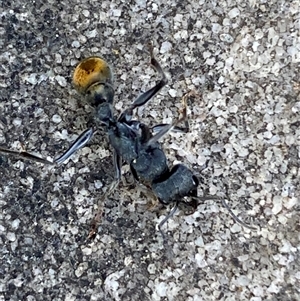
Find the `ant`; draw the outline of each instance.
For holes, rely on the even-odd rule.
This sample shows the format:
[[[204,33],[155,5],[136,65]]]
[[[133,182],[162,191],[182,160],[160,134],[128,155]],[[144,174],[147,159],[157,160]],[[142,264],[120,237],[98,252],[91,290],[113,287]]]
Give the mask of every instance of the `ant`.
[[[94,56],[82,60],[75,69],[73,76],[73,84],[77,90],[95,110],[95,118],[99,126],[106,132],[109,142],[113,148],[113,161],[115,172],[114,180],[99,201],[99,208],[103,200],[111,194],[118,186],[121,179],[121,169],[123,161],[128,164],[135,180],[150,188],[158,200],[164,205],[175,204],[169,213],[159,224],[158,228],[165,242],[165,236],[161,228],[169,218],[173,216],[180,204],[191,206],[196,209],[198,200],[217,199],[213,197],[198,197],[197,192],[199,181],[191,169],[182,164],[178,164],[170,168],[165,154],[158,140],[173,130],[187,132],[189,128],[187,120],[187,99],[190,93],[186,94],[182,99],[183,107],[181,111],[181,117],[170,124],[160,124],[151,128],[138,120],[132,120],[133,110],[144,105],[152,99],[155,94],[167,84],[167,78],[161,66],[154,56],[152,43],[149,47],[152,66],[161,77],[160,81],[153,87],[141,95],[116,118],[113,113],[113,102],[114,94],[112,70],[106,61],[99,57]],[[62,164],[78,150],[84,147],[98,130],[91,127],[83,132],[64,153],[52,162],[24,151],[19,152],[0,147],[0,152],[16,155],[22,158],[31,160],[46,164]],[[103,212],[98,208],[98,211],[93,220],[89,235],[90,239],[95,236]],[[225,201],[221,201],[235,220],[244,226],[253,229],[257,229],[242,222],[232,211]],[[178,126],[181,122],[185,122],[184,128]]]

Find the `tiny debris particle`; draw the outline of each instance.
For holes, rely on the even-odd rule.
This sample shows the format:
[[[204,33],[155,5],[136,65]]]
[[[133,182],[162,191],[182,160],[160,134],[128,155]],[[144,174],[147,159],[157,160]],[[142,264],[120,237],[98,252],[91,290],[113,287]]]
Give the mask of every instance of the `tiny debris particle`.
[[[62,62],[62,56],[58,53],[56,53],[55,56],[55,60],[57,64],[63,63]]]
[[[52,276],[56,274],[55,269],[54,271],[51,267],[48,271],[48,273],[51,277]]]
[[[284,204],[283,202],[284,207],[288,209],[292,209],[298,202],[298,199],[296,197],[292,197],[290,198],[285,198],[284,200]]]
[[[248,260],[249,259],[249,255],[247,253],[246,255],[242,255],[238,257],[239,262],[244,262]]]
[[[152,6],[152,11],[157,12],[158,10],[158,5],[155,3],[153,3]],[[175,17],[176,19],[176,16]]]
[[[174,89],[170,89],[169,91],[169,95],[172,97],[176,97],[177,93],[178,92]]]
[[[20,118],[15,118],[13,121],[13,123],[14,125],[19,127],[20,125],[21,127],[22,121]]]
[[[82,248],[82,253],[85,255],[91,255],[92,251],[93,250],[89,247],[86,247]]]
[[[113,11],[113,15],[117,17],[120,17],[122,12],[122,10],[120,9],[114,9]]]
[[[67,86],[67,82],[65,78],[63,76],[57,75],[55,78],[58,83],[61,87],[65,87]]]
[[[166,293],[167,287],[165,282],[160,282],[156,287],[157,294],[161,297],[165,297],[166,295]]]
[[[286,240],[283,240],[282,244],[283,244],[281,248],[278,250],[282,253],[286,253],[295,252],[298,250],[296,248],[292,246],[290,242]]]
[[[89,31],[85,32],[86,37],[89,38],[95,38],[96,37],[98,33],[97,34],[97,29],[96,29]]]
[[[58,200],[56,199],[55,199],[51,201],[51,207],[54,208],[59,204]]]
[[[63,120],[62,119],[59,115],[55,114],[54,116],[53,114],[52,121],[55,123],[59,123]]]
[[[35,85],[37,82],[37,74],[35,73],[33,73],[29,75],[25,77],[24,76],[24,80],[33,85]]]
[[[8,232],[7,235],[7,239],[12,242],[14,242],[16,240],[16,236],[15,233],[11,232]]]
[[[22,286],[24,282],[24,278],[23,278],[19,276],[13,280],[14,285],[17,287],[21,287]]]
[[[76,268],[75,273],[76,277],[78,277],[82,276],[82,275],[85,271],[87,268],[87,263],[81,263],[80,265],[79,263],[77,270]]]
[[[237,233],[241,231],[241,226],[238,224],[237,223],[233,224],[233,225],[230,229],[231,232],[233,233]]]
[[[238,106],[237,105],[233,105],[228,108],[230,113],[237,113],[238,109]]]
[[[13,229],[17,229],[19,227],[20,221],[19,219],[16,219],[12,221],[12,227]]]
[[[275,293],[275,294],[279,293],[280,289],[274,282],[274,280],[268,288],[267,291],[270,293]]]
[[[213,23],[212,26],[212,32],[217,34],[221,31],[222,27],[221,25],[217,23]]]
[[[269,143],[274,144],[278,143],[280,141],[280,137],[277,135],[273,135],[269,141]]]
[[[82,9],[82,13],[87,19],[89,17],[90,13],[88,10],[84,9],[83,11]]]
[[[214,65],[216,60],[215,59],[213,56],[212,58],[210,58],[206,60],[206,64],[210,66]]]
[[[237,18],[235,17],[239,16],[240,12],[238,8],[234,8],[228,12],[228,16],[230,19]]]
[[[73,41],[72,43],[72,47],[77,48],[81,47],[80,46],[80,45],[79,41]]]
[[[288,219],[284,216],[280,215],[278,217],[278,221],[283,225],[285,225],[286,224]]]
[[[149,264],[148,268],[147,269],[150,274],[155,274],[156,268],[154,264]]]
[[[94,182],[94,184],[96,189],[99,189],[103,187],[103,183],[101,181],[97,180]]]
[[[252,296],[251,301],[261,301],[263,300],[259,297],[262,296],[263,296],[264,292],[264,288],[263,290],[262,286],[257,286],[253,287],[253,294],[258,297],[253,297]]]
[[[126,258],[125,256],[124,262],[125,266],[129,266],[132,262],[133,261],[132,256],[127,256]]]
[[[273,204],[272,213],[275,215],[279,213],[282,209],[282,197],[280,196],[274,196],[273,200]]]
[[[202,236],[199,236],[195,241],[195,245],[199,246],[200,247],[204,247],[204,244]]]
[[[246,276],[243,275],[239,277],[236,279],[236,282],[237,286],[247,286],[250,282],[249,278]]]
[[[221,33],[220,38],[223,42],[225,42],[229,44],[233,43],[234,39],[230,34],[222,34]]]
[[[199,268],[202,268],[207,266],[207,263],[205,259],[205,255],[197,253],[195,256],[195,259],[197,264]]]
[[[170,51],[172,48],[172,44],[170,42],[166,41],[167,42],[163,42],[160,49],[160,53],[163,54]]]

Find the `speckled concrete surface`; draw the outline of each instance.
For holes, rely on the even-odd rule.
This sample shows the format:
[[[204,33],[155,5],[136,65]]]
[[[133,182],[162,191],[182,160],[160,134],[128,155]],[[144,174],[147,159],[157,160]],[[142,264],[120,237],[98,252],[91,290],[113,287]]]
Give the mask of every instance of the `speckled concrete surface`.
[[[300,291],[299,194],[299,150],[300,72],[299,1],[234,0],[173,2],[117,1],[18,1],[2,1],[0,31],[1,62],[0,145],[17,150],[22,148],[49,158],[57,157],[87,126],[90,108],[83,104],[71,85],[71,74],[80,59],[92,55],[101,55],[114,66],[116,94],[115,107],[118,112],[159,79],[149,65],[149,58],[142,48],[149,40],[153,41],[156,54],[168,76],[169,83],[150,104],[137,111],[137,117],[150,124],[168,122],[177,117],[182,95],[192,90],[199,94],[189,106],[190,133],[172,133],[162,141],[171,164],[181,161],[193,169],[202,181],[199,194],[224,196],[226,186],[230,197],[227,201],[240,218],[258,227],[259,231],[252,231],[235,223],[219,202],[214,200],[203,202],[192,216],[184,216],[180,211],[166,226],[170,248],[166,249],[156,228],[170,208],[151,208],[151,198],[137,188],[124,185],[103,204],[103,217],[95,241],[86,241],[90,222],[95,212],[98,198],[112,181],[113,175],[111,151],[105,137],[100,134],[86,147],[65,164],[56,168],[0,155],[0,245],[0,300],[198,300],[299,300]],[[129,180],[128,168],[124,168],[124,177]]]

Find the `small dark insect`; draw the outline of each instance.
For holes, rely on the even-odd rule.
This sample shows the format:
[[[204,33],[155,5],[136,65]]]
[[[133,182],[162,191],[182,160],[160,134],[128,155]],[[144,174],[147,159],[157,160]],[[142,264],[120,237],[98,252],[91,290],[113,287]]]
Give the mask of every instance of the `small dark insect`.
[[[160,223],[158,227],[164,239],[165,238],[162,227],[169,218],[173,216],[179,205],[183,203],[188,206],[195,207],[198,200],[215,199],[215,197],[197,197],[198,179],[190,169],[181,163],[170,168],[165,154],[158,140],[172,130],[187,132],[189,128],[187,120],[187,100],[189,93],[182,98],[183,107],[181,113],[181,117],[170,124],[160,124],[151,128],[139,121],[132,119],[133,110],[144,105],[163,87],[167,84],[167,79],[160,65],[153,55],[152,45],[149,45],[151,64],[161,77],[160,81],[153,87],[141,95],[126,109],[116,118],[113,113],[113,106],[114,90],[112,81],[113,75],[110,67],[106,61],[99,57],[90,57],[83,60],[76,67],[73,77],[73,83],[76,89],[95,110],[95,118],[101,128],[106,132],[109,141],[114,151],[114,159],[115,179],[100,200],[99,204],[117,188],[121,178],[121,167],[123,162],[128,164],[135,179],[150,188],[159,201],[164,205],[175,204],[170,212]],[[47,164],[61,164],[90,141],[97,129],[89,128],[78,137],[65,153],[52,162],[26,152],[17,152],[0,147],[0,152],[16,155],[23,158]],[[89,238],[95,236],[102,214],[101,208],[99,209],[93,220]],[[226,203],[222,201],[224,205],[236,221],[249,228],[256,229],[243,223],[233,213]],[[184,121],[184,127],[177,126]]]

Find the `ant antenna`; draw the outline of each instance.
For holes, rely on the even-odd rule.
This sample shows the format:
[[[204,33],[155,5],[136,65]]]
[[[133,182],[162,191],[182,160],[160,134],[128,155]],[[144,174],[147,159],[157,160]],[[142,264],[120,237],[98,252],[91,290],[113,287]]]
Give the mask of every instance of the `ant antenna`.
[[[206,196],[204,197],[194,197],[194,198],[202,201],[209,200],[220,200],[224,208],[228,210],[229,213],[234,220],[236,222],[247,228],[251,229],[252,230],[257,230],[257,227],[252,227],[254,226],[249,225],[241,220],[242,219],[239,219],[237,215],[233,213],[232,209],[230,207],[225,201],[223,198],[221,199],[219,197],[215,196]]]
[[[55,163],[48,160],[32,154],[24,151],[16,151],[1,147],[0,148],[0,153],[3,153],[15,156],[16,157],[22,158],[27,160],[32,161],[38,162],[43,164],[52,165]]]
[[[235,221],[243,226],[252,230],[257,230],[257,227],[254,227],[247,224],[238,218],[238,216],[234,214],[232,210],[229,206],[225,201],[226,200],[222,199],[221,200],[223,207],[227,209],[231,216]]]
[[[226,208],[231,216],[235,221],[236,222],[249,229],[254,230],[258,230],[257,227],[252,227],[254,226],[249,225],[238,218],[238,216],[234,214],[232,210],[228,204],[226,203],[224,199],[221,200],[221,201],[224,208]],[[228,200],[230,200],[228,190],[229,188],[227,184],[225,184],[225,191],[226,191],[225,195],[226,195]]]
[[[257,230],[257,227],[254,227],[244,222],[235,214],[233,212],[229,205],[226,203],[224,199],[221,199],[216,196],[207,196],[199,197],[197,196],[192,198],[200,201],[213,200],[221,200],[221,202],[224,208],[228,210],[229,213],[234,220],[236,222],[249,229],[253,230]],[[173,217],[179,206],[180,201],[176,201],[175,205],[174,206],[166,217],[159,223],[158,228],[162,236],[164,243],[167,243],[167,238],[163,230],[162,229],[163,225],[172,217]]]

